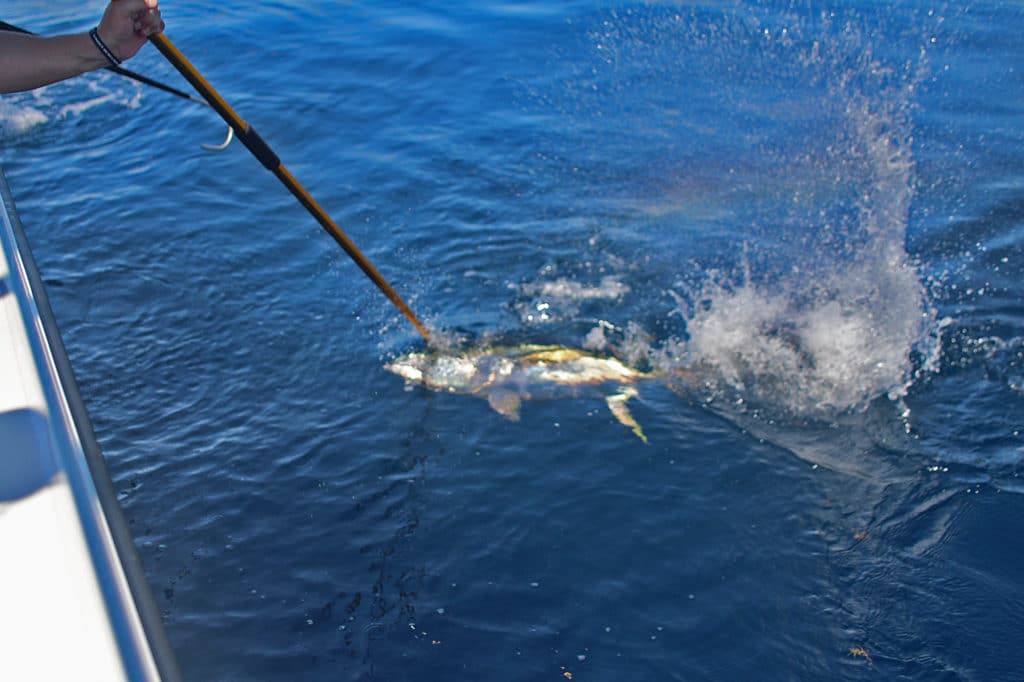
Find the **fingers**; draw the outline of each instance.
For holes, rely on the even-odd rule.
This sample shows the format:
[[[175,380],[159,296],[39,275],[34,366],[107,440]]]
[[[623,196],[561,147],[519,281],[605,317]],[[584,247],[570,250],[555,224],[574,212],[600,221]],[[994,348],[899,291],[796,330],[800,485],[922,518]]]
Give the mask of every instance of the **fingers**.
[[[111,0],[111,8],[126,20],[131,21],[132,30],[142,38],[163,31],[165,26],[158,7],[158,0]]]
[[[158,8],[158,0],[142,0],[145,8],[134,16],[134,26],[136,31],[142,35],[147,36],[160,32],[164,30],[164,24]]]
[[[160,15],[159,10],[152,10],[143,13],[139,16],[134,18],[133,28],[137,34],[147,37],[155,33],[163,32],[165,25]]]
[[[122,60],[133,57],[151,35],[163,31],[164,25],[158,5],[158,0],[111,0],[106,9],[98,27],[101,37],[115,55]]]

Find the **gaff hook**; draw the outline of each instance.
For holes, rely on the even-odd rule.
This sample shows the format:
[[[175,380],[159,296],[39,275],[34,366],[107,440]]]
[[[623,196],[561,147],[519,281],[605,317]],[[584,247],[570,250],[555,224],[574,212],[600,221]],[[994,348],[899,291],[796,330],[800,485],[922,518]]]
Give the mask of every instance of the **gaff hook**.
[[[234,138],[234,130],[229,124],[227,137],[225,139],[220,145],[204,144],[200,145],[202,149],[210,151],[222,151],[226,149]]]

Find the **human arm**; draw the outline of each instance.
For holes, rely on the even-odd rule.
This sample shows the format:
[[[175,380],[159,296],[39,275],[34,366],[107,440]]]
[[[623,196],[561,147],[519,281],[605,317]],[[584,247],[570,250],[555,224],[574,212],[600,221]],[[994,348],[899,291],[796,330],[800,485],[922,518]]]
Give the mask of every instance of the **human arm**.
[[[0,31],[0,92],[5,93],[37,88],[93,70],[110,66],[110,62],[93,42],[88,33],[47,37],[43,37]],[[118,59],[125,60],[135,55],[151,34],[162,31],[164,26],[158,7],[158,0],[110,0],[98,27],[98,36]]]

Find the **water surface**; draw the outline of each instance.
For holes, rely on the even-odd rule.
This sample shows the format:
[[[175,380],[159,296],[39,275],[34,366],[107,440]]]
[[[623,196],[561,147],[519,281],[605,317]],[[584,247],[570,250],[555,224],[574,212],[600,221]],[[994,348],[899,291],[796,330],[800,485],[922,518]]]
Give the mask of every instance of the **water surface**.
[[[1014,680],[1024,671],[1022,420],[1024,413],[1024,197],[1020,3],[859,3],[811,7],[799,2],[607,3],[283,3],[164,7],[169,36],[264,138],[430,326],[449,343],[530,342],[583,346],[680,379],[645,383],[631,409],[651,441],[646,446],[611,416],[599,396],[525,403],[519,423],[505,420],[481,400],[406,387],[383,364],[423,342],[307,214],[237,143],[221,154],[200,150],[225,132],[210,111],[103,73],[0,100],[0,153],[88,406],[186,678],[235,680],[823,679]],[[44,14],[9,8],[5,20],[45,34],[88,28],[101,10],[60,1]],[[146,47],[131,68],[180,85],[156,51]]]

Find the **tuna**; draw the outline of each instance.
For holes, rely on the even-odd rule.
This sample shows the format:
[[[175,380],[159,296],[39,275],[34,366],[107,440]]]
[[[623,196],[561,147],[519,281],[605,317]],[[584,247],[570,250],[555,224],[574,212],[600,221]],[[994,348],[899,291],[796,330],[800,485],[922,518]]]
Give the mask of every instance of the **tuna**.
[[[646,443],[647,438],[629,410],[627,401],[638,396],[636,384],[655,375],[629,366],[616,358],[569,347],[546,345],[521,345],[512,347],[476,348],[451,352],[414,352],[403,355],[385,365],[386,369],[402,377],[410,384],[417,384],[434,391],[470,395],[485,399],[494,410],[510,420],[518,421],[522,402],[530,399],[572,397],[595,392],[602,396],[615,418]]]

